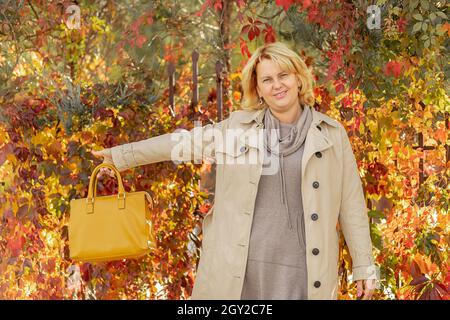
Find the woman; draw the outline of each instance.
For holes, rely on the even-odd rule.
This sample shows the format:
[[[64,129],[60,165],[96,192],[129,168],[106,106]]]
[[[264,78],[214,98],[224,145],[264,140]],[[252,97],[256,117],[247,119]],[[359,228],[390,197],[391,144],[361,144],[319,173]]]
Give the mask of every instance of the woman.
[[[313,78],[306,65],[298,55],[282,43],[272,43],[258,48],[251,57],[242,72],[243,98],[243,110],[232,112],[228,118],[216,124],[194,128],[177,143],[176,133],[170,133],[96,152],[95,156],[103,156],[105,162],[112,163],[121,171],[140,165],[174,159],[175,150],[181,145],[189,151],[185,159],[205,158],[207,147],[217,162],[215,204],[204,219],[202,251],[191,299],[336,299],[338,286],[338,263],[339,241],[338,223],[344,234],[353,262],[353,280],[357,281],[358,295],[366,299],[371,299],[376,277],[365,201],[356,163],[346,131],[340,123],[313,109]],[[214,134],[207,134],[212,129]]]

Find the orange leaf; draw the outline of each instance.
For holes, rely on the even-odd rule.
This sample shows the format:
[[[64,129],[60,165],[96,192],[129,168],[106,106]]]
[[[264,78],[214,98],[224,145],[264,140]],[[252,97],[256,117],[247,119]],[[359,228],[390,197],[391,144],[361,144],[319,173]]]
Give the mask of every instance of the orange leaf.
[[[447,140],[447,131],[444,129],[440,128],[435,131],[435,136],[436,140],[440,141],[441,143],[445,144]]]
[[[446,23],[442,25],[441,28],[443,30],[447,32],[449,37],[450,35],[450,23]]]

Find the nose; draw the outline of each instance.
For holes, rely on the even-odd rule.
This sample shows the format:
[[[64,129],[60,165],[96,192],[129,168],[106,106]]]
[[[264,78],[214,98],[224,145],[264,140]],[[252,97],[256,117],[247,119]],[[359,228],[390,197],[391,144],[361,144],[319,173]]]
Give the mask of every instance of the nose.
[[[273,87],[274,89],[278,89],[282,87],[282,81],[280,80],[275,79],[273,83]]]

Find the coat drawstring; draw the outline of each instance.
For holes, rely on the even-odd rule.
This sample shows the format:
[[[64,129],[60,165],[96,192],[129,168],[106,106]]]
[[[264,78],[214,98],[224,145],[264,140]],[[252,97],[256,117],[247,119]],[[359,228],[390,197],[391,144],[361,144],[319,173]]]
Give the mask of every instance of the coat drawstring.
[[[285,211],[287,215],[289,227],[292,231],[293,228],[289,211],[288,202],[286,192],[286,185],[284,171],[284,155],[280,153],[279,157],[280,167],[279,173],[281,188],[280,188],[282,204],[284,204],[286,210]]]

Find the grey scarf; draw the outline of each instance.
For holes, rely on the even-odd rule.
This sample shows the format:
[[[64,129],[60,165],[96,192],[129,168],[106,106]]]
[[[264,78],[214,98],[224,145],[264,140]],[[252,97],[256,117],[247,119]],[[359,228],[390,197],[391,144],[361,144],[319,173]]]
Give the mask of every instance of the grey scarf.
[[[292,229],[292,225],[290,217],[286,192],[284,168],[283,167],[283,158],[293,153],[299,149],[305,141],[309,127],[312,121],[312,109],[307,105],[303,105],[303,110],[297,121],[290,130],[289,134],[284,137],[280,137],[280,122],[272,113],[269,108],[266,109],[264,117],[264,127],[265,131],[264,138],[264,145],[268,152],[278,157],[279,161],[280,192],[281,201],[285,206],[287,215],[288,215],[289,228]],[[272,137],[271,135],[276,133],[277,137]],[[276,131],[272,133],[272,129],[276,129]]]

